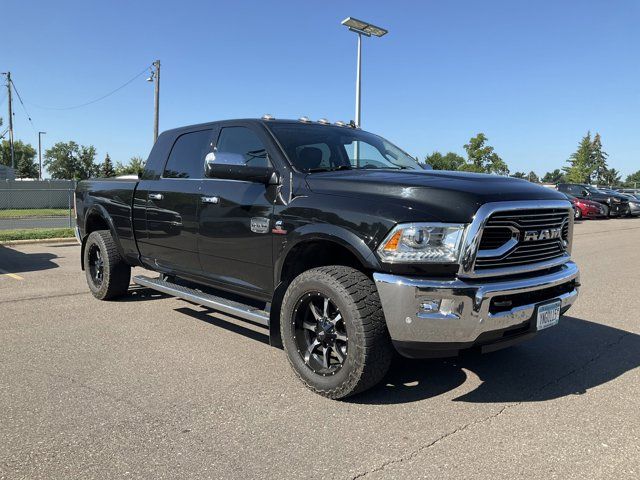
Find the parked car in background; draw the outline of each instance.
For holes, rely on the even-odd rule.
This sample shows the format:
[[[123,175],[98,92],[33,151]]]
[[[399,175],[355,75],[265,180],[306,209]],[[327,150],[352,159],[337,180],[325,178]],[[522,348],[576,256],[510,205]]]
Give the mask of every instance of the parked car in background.
[[[566,192],[565,196],[571,201],[574,208],[574,216],[576,220],[580,220],[584,218],[596,218],[607,217],[607,207],[599,203],[592,201],[578,198]]]
[[[612,193],[607,193],[600,190],[587,184],[567,183],[559,183],[556,188],[563,193],[568,193],[580,199],[588,200],[599,203],[607,207],[607,216],[613,217],[616,216],[624,216],[628,214],[629,210],[629,199],[616,192]]]
[[[640,195],[638,194],[623,193],[623,195],[629,198],[629,216],[640,216]]]
[[[623,188],[615,190],[619,193],[631,194],[637,197],[638,198],[640,198],[640,189],[630,188]]]

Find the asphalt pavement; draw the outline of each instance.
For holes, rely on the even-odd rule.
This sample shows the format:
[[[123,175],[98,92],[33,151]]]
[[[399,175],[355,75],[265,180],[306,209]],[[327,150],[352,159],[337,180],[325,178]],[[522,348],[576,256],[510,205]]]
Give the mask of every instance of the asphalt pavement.
[[[398,361],[381,386],[345,402],[332,401],[313,394],[296,380],[282,351],[268,346],[265,331],[174,298],[137,288],[121,301],[99,302],[89,294],[79,264],[79,247],[73,244],[0,246],[0,478],[58,479],[169,478],[418,479],[553,479],[640,478],[640,218],[583,222],[575,227],[574,257],[582,269],[582,292],[575,306],[554,326],[521,346],[485,355],[467,355],[449,360]]]

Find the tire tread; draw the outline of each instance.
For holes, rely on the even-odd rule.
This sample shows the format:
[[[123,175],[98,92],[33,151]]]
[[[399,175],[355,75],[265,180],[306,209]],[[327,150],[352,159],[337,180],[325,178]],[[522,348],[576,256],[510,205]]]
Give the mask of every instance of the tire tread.
[[[345,266],[335,265],[319,267],[304,272],[295,279],[287,291],[283,300],[283,305],[287,303],[293,291],[292,286],[307,280],[316,280],[320,277],[337,287],[345,290],[354,306],[358,317],[357,321],[361,323],[363,337],[360,345],[354,345],[363,349],[363,359],[353,368],[347,381],[332,389],[324,389],[312,384],[298,372],[290,357],[289,361],[299,379],[311,390],[321,395],[335,399],[344,398],[364,391],[380,382],[388,371],[393,355],[390,339],[376,286],[372,280],[359,270]],[[281,326],[286,321],[282,319]],[[286,334],[283,330],[283,340]]]

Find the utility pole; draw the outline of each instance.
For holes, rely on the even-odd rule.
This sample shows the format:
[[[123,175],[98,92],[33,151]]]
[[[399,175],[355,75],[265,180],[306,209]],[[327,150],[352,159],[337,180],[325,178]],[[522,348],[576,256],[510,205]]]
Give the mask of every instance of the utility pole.
[[[160,60],[156,60],[153,64],[155,68],[154,74],[155,88],[154,111],[154,144],[157,139],[159,132],[159,105],[160,83]]]
[[[38,147],[39,167],[39,180],[43,180],[42,171],[42,162],[41,141],[41,136],[47,132],[38,131]]]
[[[6,72],[8,96],[8,104],[9,140],[10,148],[11,164],[13,169],[17,168],[16,167],[15,161],[14,146],[14,139],[13,122],[12,99],[11,74],[10,72]]]

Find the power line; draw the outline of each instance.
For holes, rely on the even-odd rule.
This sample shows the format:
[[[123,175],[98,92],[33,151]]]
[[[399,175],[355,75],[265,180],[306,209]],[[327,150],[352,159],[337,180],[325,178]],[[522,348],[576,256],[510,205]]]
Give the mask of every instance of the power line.
[[[34,125],[31,116],[30,116],[18,91],[13,80],[11,80],[11,84],[19,100],[20,104],[21,104],[26,115],[35,133],[37,130]]]
[[[70,110],[79,108],[87,106],[100,101],[114,94],[120,90],[127,86],[139,77],[148,72],[151,66],[147,66],[145,69],[120,86],[106,94],[99,97],[93,100],[80,104],[71,106],[63,107],[54,107],[39,105],[32,102],[26,102],[38,108],[48,110]]]

